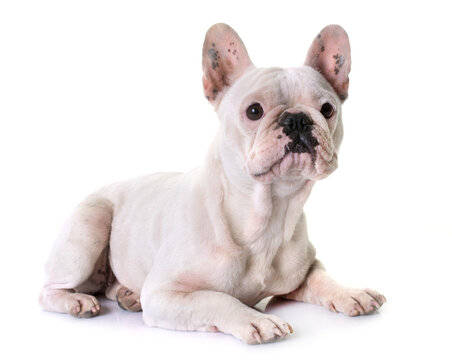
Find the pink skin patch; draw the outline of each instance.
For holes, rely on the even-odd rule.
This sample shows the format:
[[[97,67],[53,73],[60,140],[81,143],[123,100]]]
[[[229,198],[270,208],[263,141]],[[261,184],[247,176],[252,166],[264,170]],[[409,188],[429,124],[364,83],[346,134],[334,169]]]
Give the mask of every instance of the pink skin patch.
[[[350,71],[351,65],[350,46],[347,34],[339,25],[329,25],[322,30],[314,40],[308,52],[305,64],[319,71],[332,86],[343,102],[348,96],[349,79],[348,76]]]
[[[251,61],[244,45],[237,33],[226,24],[216,24],[208,30],[203,47],[203,58],[202,62],[203,70],[203,83],[204,93],[209,102],[216,106],[218,105],[225,89],[244,73],[247,68],[251,66]]]

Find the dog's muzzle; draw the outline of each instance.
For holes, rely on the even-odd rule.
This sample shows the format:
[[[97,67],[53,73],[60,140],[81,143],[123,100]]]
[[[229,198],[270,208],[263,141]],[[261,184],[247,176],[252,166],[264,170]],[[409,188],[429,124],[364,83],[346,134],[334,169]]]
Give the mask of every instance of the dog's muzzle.
[[[284,134],[289,137],[291,141],[285,146],[286,153],[290,152],[297,153],[310,153],[314,162],[316,155],[315,147],[319,144],[316,138],[312,135],[312,131],[314,124],[310,116],[303,112],[297,113],[295,114],[286,112],[281,115],[278,121],[278,124],[283,127]]]

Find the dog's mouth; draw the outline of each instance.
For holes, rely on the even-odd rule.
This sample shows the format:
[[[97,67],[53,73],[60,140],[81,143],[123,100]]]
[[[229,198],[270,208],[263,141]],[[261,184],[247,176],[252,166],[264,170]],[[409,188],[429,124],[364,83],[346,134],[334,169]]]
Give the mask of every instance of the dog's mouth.
[[[289,175],[295,177],[301,176],[315,180],[323,179],[337,168],[337,155],[331,142],[327,139],[314,131],[313,137],[307,138],[305,137],[289,138],[291,141],[285,145],[283,155],[273,162],[262,171],[251,173],[253,178],[257,181],[265,183],[269,183],[274,181],[274,179]]]
[[[313,136],[310,131],[306,133],[301,134],[291,133],[287,135],[291,141],[285,147],[285,155],[290,152],[301,154],[302,153],[306,153],[310,154],[313,162],[315,162],[317,153],[315,148],[319,145],[318,140]]]
[[[275,172],[271,170],[277,170],[273,168],[276,168],[281,167],[281,163],[282,163],[284,159],[289,158],[290,154],[291,155],[289,151],[285,151],[287,152],[278,160],[271,165],[268,169],[263,172],[253,174],[253,177],[260,178],[262,178],[271,173],[273,173]]]

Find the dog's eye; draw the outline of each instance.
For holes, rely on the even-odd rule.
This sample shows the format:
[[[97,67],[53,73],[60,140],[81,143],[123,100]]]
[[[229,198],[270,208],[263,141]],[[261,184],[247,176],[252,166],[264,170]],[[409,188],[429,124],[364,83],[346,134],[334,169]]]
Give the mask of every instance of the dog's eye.
[[[327,119],[328,119],[334,114],[334,110],[333,106],[329,103],[328,102],[323,104],[320,111],[323,116]]]
[[[264,112],[262,107],[259,103],[255,103],[251,105],[250,105],[246,111],[246,116],[247,114],[248,119],[253,120],[253,121],[258,120],[262,117]]]

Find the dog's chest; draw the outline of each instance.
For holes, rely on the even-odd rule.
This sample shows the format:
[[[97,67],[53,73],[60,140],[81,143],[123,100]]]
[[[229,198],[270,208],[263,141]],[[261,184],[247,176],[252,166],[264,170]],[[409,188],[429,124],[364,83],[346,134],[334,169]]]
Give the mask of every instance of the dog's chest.
[[[287,294],[296,289],[304,280],[309,269],[315,258],[315,251],[308,241],[302,239],[295,241],[292,240],[283,244],[273,253],[264,252],[253,254],[246,259],[246,265],[232,292],[234,296],[243,302],[249,305],[253,305],[267,296]]]

